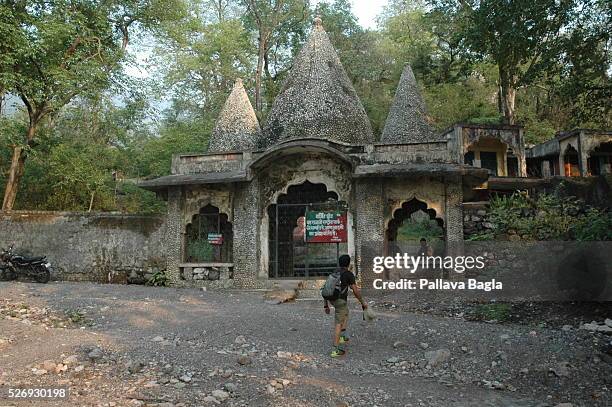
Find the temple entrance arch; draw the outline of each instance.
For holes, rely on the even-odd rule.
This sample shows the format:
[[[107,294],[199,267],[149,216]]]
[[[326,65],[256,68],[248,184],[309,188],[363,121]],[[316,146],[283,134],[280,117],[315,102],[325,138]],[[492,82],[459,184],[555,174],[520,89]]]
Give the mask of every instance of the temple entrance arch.
[[[273,278],[318,278],[327,276],[336,269],[339,254],[348,252],[347,235],[348,231],[346,202],[340,201],[337,192],[329,191],[324,183],[312,183],[307,180],[300,184],[289,186],[286,193],[279,195],[275,203],[270,204],[267,209],[268,223],[268,277]],[[331,237],[332,232],[337,235]],[[320,229],[316,230],[318,224]]]

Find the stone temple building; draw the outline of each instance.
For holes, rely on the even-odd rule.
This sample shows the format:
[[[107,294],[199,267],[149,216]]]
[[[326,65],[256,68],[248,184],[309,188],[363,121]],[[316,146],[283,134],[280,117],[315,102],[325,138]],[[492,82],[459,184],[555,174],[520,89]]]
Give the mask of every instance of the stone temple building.
[[[139,186],[156,192],[168,201],[166,252],[168,276],[175,285],[208,284],[212,286],[247,288],[267,288],[282,280],[298,281],[306,287],[321,281],[335,267],[338,253],[349,253],[355,261],[356,270],[365,284],[373,279],[372,257],[390,253],[403,220],[418,211],[440,226],[446,251],[463,241],[463,204],[491,177],[527,175],[522,128],[518,126],[479,126],[459,124],[440,134],[433,131],[428,122],[424,103],[411,68],[405,67],[380,141],[375,140],[367,115],[320,21],[316,18],[312,32],[296,59],[261,129],[241,81],[237,80],[221,112],[211,137],[209,152],[173,156],[171,175],[142,182]]]
[[[576,176],[594,176],[608,174],[612,174],[612,131],[600,131],[585,129],[577,129],[572,131],[558,133],[555,138],[526,150],[529,163],[529,175],[538,177],[561,176],[571,177]]]

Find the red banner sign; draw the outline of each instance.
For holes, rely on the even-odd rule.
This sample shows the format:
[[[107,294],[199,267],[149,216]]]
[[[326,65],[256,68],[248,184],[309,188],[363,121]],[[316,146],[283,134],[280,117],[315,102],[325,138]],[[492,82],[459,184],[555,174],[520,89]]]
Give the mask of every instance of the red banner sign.
[[[310,211],[306,212],[305,221],[305,234],[307,243],[340,243],[347,242],[347,215],[346,211],[336,210],[329,210],[327,211]]]

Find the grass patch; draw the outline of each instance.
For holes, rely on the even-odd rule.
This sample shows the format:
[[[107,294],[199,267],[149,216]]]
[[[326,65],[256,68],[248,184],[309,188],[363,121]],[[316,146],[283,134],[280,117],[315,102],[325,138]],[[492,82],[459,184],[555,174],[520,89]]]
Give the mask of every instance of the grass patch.
[[[85,313],[77,309],[78,310],[69,310],[65,312],[66,315],[70,322],[73,324],[81,326],[89,325],[92,321],[87,318],[86,319]]]
[[[497,303],[493,304],[483,304],[479,305],[474,309],[473,314],[474,319],[479,320],[504,322],[509,320],[511,311],[511,305],[503,303]]]

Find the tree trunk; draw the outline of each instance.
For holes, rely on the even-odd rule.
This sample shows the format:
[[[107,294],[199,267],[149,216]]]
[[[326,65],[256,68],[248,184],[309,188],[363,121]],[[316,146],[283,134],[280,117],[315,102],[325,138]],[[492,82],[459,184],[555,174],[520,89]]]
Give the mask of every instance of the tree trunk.
[[[258,60],[256,73],[255,80],[255,107],[257,114],[261,121],[261,116],[263,108],[262,105],[262,99],[261,92],[263,71],[264,61],[266,52],[267,44],[267,34],[260,32],[259,45],[258,56]]]
[[[500,90],[501,112],[505,124],[515,125],[515,101],[516,93],[515,82],[516,77],[500,67],[499,69],[500,83]]]
[[[26,154],[22,146],[15,146],[13,152],[11,164],[9,171],[2,207],[3,212],[12,210],[16,199],[20,181],[24,171],[26,158]],[[35,125],[29,125],[26,136],[26,140],[28,144],[33,140],[36,129]]]
[[[9,211],[13,209],[19,185],[19,182],[23,173],[25,162],[25,155],[21,146],[15,146],[13,152],[11,164],[9,171],[4,197],[2,208],[3,211]]]

